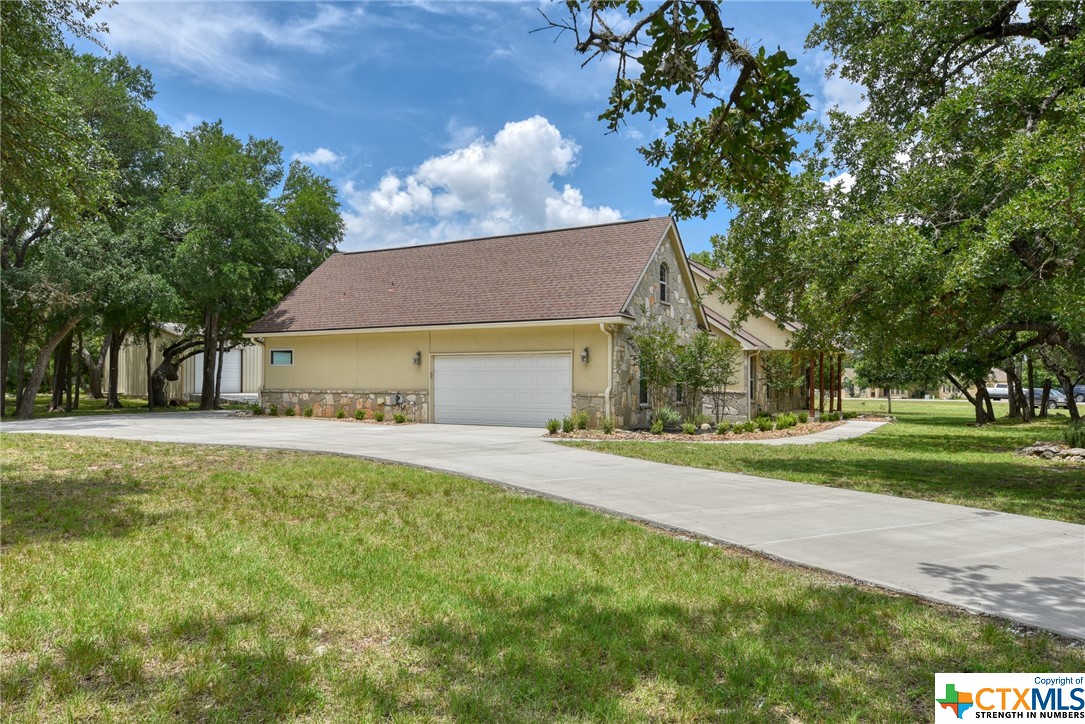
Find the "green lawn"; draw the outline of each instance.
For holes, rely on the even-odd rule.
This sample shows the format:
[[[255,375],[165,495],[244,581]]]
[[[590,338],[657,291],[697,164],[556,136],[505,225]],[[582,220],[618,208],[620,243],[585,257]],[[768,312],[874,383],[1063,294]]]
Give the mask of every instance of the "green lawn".
[[[35,397],[34,418],[40,418],[63,417],[68,416],[114,414],[126,414],[142,412],[149,412],[146,398],[119,396],[119,400],[122,406],[120,409],[106,409],[104,398],[96,399],[85,397],[81,397],[78,409],[67,412],[63,411],[47,412],[52,400],[51,395],[40,394]],[[156,408],[156,411],[181,411],[198,409],[198,403],[189,403],[186,407]],[[6,409],[9,417],[14,414],[15,402],[13,395],[8,395]],[[221,409],[248,409],[247,405],[224,403]]]
[[[854,440],[806,446],[769,446],[753,444],[708,445],[693,443],[623,442],[563,443],[589,449],[672,464],[720,470],[963,505],[1085,524],[1085,468],[1068,464],[1014,456],[1011,452],[1039,440],[1061,440],[1061,428],[1067,424],[1066,415],[1025,425],[1000,421],[982,428],[975,428],[973,408],[964,402],[893,401],[893,412],[898,421]],[[885,400],[845,400],[845,410],[885,412]],[[1006,404],[996,405],[996,414],[1005,414]]]
[[[1017,632],[1001,622],[850,584],[842,579],[675,537],[621,519],[443,474],[326,455],[6,434],[3,444],[3,633],[0,695],[6,720],[303,720],[448,719],[504,721],[602,720],[865,721],[930,720],[937,671],[1082,671],[1085,651],[1053,636]]]

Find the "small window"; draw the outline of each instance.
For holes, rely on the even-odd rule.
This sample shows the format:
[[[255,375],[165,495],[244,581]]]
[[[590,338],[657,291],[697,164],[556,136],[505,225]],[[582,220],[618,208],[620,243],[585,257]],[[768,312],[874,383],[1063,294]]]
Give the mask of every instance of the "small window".
[[[668,274],[669,272],[668,267],[665,263],[660,265],[660,299],[661,303],[665,304],[669,303],[668,292]]]
[[[680,404],[684,403],[684,390],[682,385],[678,384],[676,387],[675,397],[676,403]]]
[[[270,364],[274,366],[289,366],[293,364],[293,350],[270,350]]]
[[[648,384],[642,373],[639,383],[639,404],[644,405],[649,405]]]

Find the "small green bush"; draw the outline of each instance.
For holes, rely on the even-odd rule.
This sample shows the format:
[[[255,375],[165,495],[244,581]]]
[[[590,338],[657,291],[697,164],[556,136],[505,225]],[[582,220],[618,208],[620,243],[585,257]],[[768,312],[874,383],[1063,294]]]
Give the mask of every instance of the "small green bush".
[[[839,421],[840,417],[840,414],[836,412],[828,412],[823,414],[822,413],[820,420],[823,422],[832,422]]]
[[[566,433],[572,433],[575,429],[575,420],[571,417],[567,416],[562,419],[562,431]]]
[[[1080,448],[1085,447],[1085,422],[1079,420],[1071,423],[1063,430],[1063,437],[1066,444],[1073,448]]]
[[[587,429],[588,425],[588,414],[582,411],[575,414],[574,418],[575,426],[577,430],[583,430]]]
[[[809,416],[807,412],[803,411],[797,414],[798,423],[802,424],[806,424],[809,420]]]
[[[264,414],[264,409],[258,404],[253,404],[250,408],[253,415],[255,416],[259,416]]]
[[[385,420],[385,413],[382,411],[378,411],[374,413],[374,418],[376,422],[380,423]]]
[[[308,406],[303,409],[303,415],[308,418],[313,416],[313,408],[310,406]]]
[[[853,419],[857,417],[859,413],[856,411],[844,411],[842,414],[842,418],[845,420]]]
[[[732,423],[726,421],[722,421],[717,424],[716,429],[716,433],[719,435],[723,435],[727,434],[731,431],[732,427]]]
[[[699,427],[704,424],[711,422],[711,417],[706,414],[702,412],[696,415],[694,419],[694,423]]]
[[[335,419],[344,419],[346,416],[346,411],[342,408],[338,408],[335,413]]]
[[[396,413],[393,415],[393,419],[396,424],[402,424],[406,423],[407,419],[406,415],[403,413]]]
[[[296,415],[296,410],[292,407],[287,407],[284,411],[285,416],[292,417]]]
[[[602,426],[603,432],[608,435],[613,433],[615,425],[613,418],[608,418],[603,419]]]
[[[662,407],[661,409],[653,413],[651,418],[652,422],[659,421],[663,423],[664,427],[669,427],[679,422],[681,418],[680,414],[672,408],[668,407]]]
[[[549,434],[556,434],[561,427],[561,422],[556,419],[549,419],[546,424],[546,428]]]
[[[760,416],[755,419],[754,423],[756,428],[761,431],[769,431],[773,429],[774,423],[771,417],[764,417]]]
[[[686,422],[681,425],[682,432],[687,435],[693,435],[697,432],[697,427],[694,423],[690,422]]]
[[[361,421],[365,420],[367,411],[364,409],[357,409],[354,413],[354,419]]]
[[[279,414],[278,406],[275,404],[271,404],[269,407],[269,416],[278,416]]]
[[[798,419],[794,414],[788,413],[779,413],[776,418],[776,429],[782,430],[796,426],[798,423]]]
[[[657,418],[651,423],[650,430],[652,434],[657,435],[662,435],[664,428],[664,424],[662,418]]]
[[[757,423],[753,421],[747,421],[747,422],[735,424],[732,431],[737,434],[750,433],[758,429]]]

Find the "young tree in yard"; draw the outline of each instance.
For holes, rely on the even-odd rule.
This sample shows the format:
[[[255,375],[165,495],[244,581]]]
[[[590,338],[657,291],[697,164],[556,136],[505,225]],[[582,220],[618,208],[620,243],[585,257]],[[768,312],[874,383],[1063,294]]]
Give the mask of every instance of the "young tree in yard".
[[[702,412],[704,395],[708,394],[713,401],[713,411],[717,423],[721,415],[721,405],[726,395],[727,386],[734,383],[738,367],[739,345],[732,340],[720,338],[702,329],[696,333],[688,344],[681,347],[675,357],[677,384],[682,385],[686,402],[687,417],[691,422]]]
[[[784,350],[772,350],[762,353],[760,357],[764,384],[770,393],[778,411],[781,400],[784,395],[792,391],[802,383],[803,376],[795,370],[794,353]]]
[[[630,339],[633,346],[635,360],[639,367],[641,380],[647,385],[649,404],[653,413],[657,413],[668,404],[676,383],[676,361],[679,348],[678,344],[679,332],[677,328],[658,320],[638,324],[633,330]]]

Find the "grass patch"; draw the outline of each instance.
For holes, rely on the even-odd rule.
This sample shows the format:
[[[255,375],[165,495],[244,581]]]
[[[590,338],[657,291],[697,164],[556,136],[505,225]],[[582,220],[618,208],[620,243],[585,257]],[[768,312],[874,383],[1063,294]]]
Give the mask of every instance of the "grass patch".
[[[1085,523],[1085,468],[1067,463],[1014,456],[1011,452],[1039,440],[1059,440],[1068,419],[1064,416],[1023,424],[1002,420],[979,429],[973,425],[973,408],[966,403],[893,401],[893,413],[899,421],[853,440],[803,446],[769,446],[754,444],[705,445],[674,443],[602,442],[562,443],[604,452],[672,464],[740,473],[969,506],[1076,523]],[[845,400],[845,410],[885,413],[885,400]]]
[[[667,535],[634,523],[444,474],[331,456],[7,433],[3,441],[3,633],[0,693],[10,720],[72,719],[261,721],[274,718],[527,720],[925,720],[931,716],[934,671],[1081,671],[1083,650],[1046,634],[1020,635],[1001,622],[846,583],[838,578]]]
[[[78,410],[47,412],[52,400],[52,395],[40,394],[35,397],[34,418],[47,418],[92,415],[125,414],[148,412],[147,398],[120,396],[121,409],[110,409],[105,407],[105,398],[96,399],[87,397],[81,397]],[[155,408],[155,411],[169,411],[174,412],[199,409],[199,402],[191,402],[178,407]],[[5,419],[14,419],[15,397],[8,394]],[[224,402],[219,409],[244,410],[249,409],[249,405]]]

